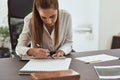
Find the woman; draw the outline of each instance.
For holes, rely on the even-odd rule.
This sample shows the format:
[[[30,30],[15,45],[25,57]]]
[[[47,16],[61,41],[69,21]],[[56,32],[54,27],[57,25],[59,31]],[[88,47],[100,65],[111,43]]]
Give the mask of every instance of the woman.
[[[52,57],[60,57],[66,55],[70,53],[72,49],[72,39],[71,18],[70,14],[67,11],[63,10],[59,10],[59,7],[58,0],[34,0],[33,7],[33,11],[25,17],[24,22],[24,27],[22,32],[19,37],[17,46],[16,47],[16,51],[19,56],[24,55],[35,56],[33,57],[40,58],[45,58],[51,55],[52,53]],[[32,47],[26,47],[30,44],[30,42]]]

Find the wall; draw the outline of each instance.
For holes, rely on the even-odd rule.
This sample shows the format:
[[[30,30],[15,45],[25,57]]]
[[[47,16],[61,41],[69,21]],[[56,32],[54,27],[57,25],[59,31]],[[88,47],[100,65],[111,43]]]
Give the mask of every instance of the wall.
[[[109,49],[111,48],[112,36],[118,34],[120,31],[120,0],[100,0],[100,22],[99,26],[100,24],[99,28],[100,32],[99,35],[100,33],[99,37],[100,41],[99,42],[99,48],[100,50]]]
[[[8,17],[7,19],[8,14],[7,1],[9,0],[0,0],[0,27],[4,27],[7,26],[8,28]],[[10,37],[6,38],[4,42],[3,43],[3,38],[0,33],[0,48],[4,43],[4,47],[6,47],[11,48],[10,41]]]
[[[85,51],[98,50],[98,46],[99,30],[98,31],[99,27],[98,29],[99,25],[98,26],[99,22],[99,0],[59,0],[60,4],[60,8],[68,10],[71,14],[72,16],[73,26],[72,24],[73,30],[73,48],[77,51]],[[87,30],[87,27],[91,27],[92,28],[92,32],[90,34],[89,32],[83,33],[79,32],[79,29],[80,31],[83,27],[84,29],[86,28]]]
[[[8,25],[7,16],[8,9],[7,8],[7,0],[0,0],[0,26],[7,26]]]

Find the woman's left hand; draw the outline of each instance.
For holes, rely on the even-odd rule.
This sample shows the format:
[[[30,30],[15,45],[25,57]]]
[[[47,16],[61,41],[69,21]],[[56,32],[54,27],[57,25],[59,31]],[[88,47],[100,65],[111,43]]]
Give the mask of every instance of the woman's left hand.
[[[56,57],[64,57],[65,53],[63,52],[65,51],[59,50],[54,54],[51,56]]]

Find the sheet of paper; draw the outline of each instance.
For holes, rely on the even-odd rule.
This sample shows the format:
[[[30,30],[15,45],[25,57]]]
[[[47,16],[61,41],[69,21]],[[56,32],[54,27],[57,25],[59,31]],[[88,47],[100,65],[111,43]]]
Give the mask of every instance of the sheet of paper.
[[[20,72],[31,72],[44,71],[55,71],[64,70],[68,70],[69,68],[69,66],[71,62],[71,58],[66,58],[62,59],[31,59],[28,63],[27,62],[25,66],[22,66],[24,67],[20,69]]]
[[[112,66],[94,66],[95,69],[97,73],[99,78],[102,79],[118,79],[119,78],[120,80],[120,65],[116,65]]]
[[[22,56],[20,56],[21,61],[22,60],[26,60],[35,59],[35,57],[26,55]],[[53,57],[56,59],[63,59],[67,57],[65,57]],[[50,59],[52,57],[46,57],[48,58],[44,58],[46,59]]]
[[[82,57],[75,58],[78,60],[85,61],[83,62],[90,63],[95,63],[104,61],[108,61],[118,59],[120,58],[113,56],[105,54],[100,54],[98,55],[94,55]]]

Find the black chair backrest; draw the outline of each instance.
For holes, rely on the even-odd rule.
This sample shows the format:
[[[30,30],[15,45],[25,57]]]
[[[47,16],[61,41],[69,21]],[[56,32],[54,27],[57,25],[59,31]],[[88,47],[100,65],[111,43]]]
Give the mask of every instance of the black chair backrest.
[[[17,44],[17,40],[19,36],[19,35],[21,32],[23,27],[24,21],[23,22],[24,17],[32,11],[33,0],[8,0],[8,22],[10,33],[10,37],[11,43],[12,51],[15,51],[15,48]]]

